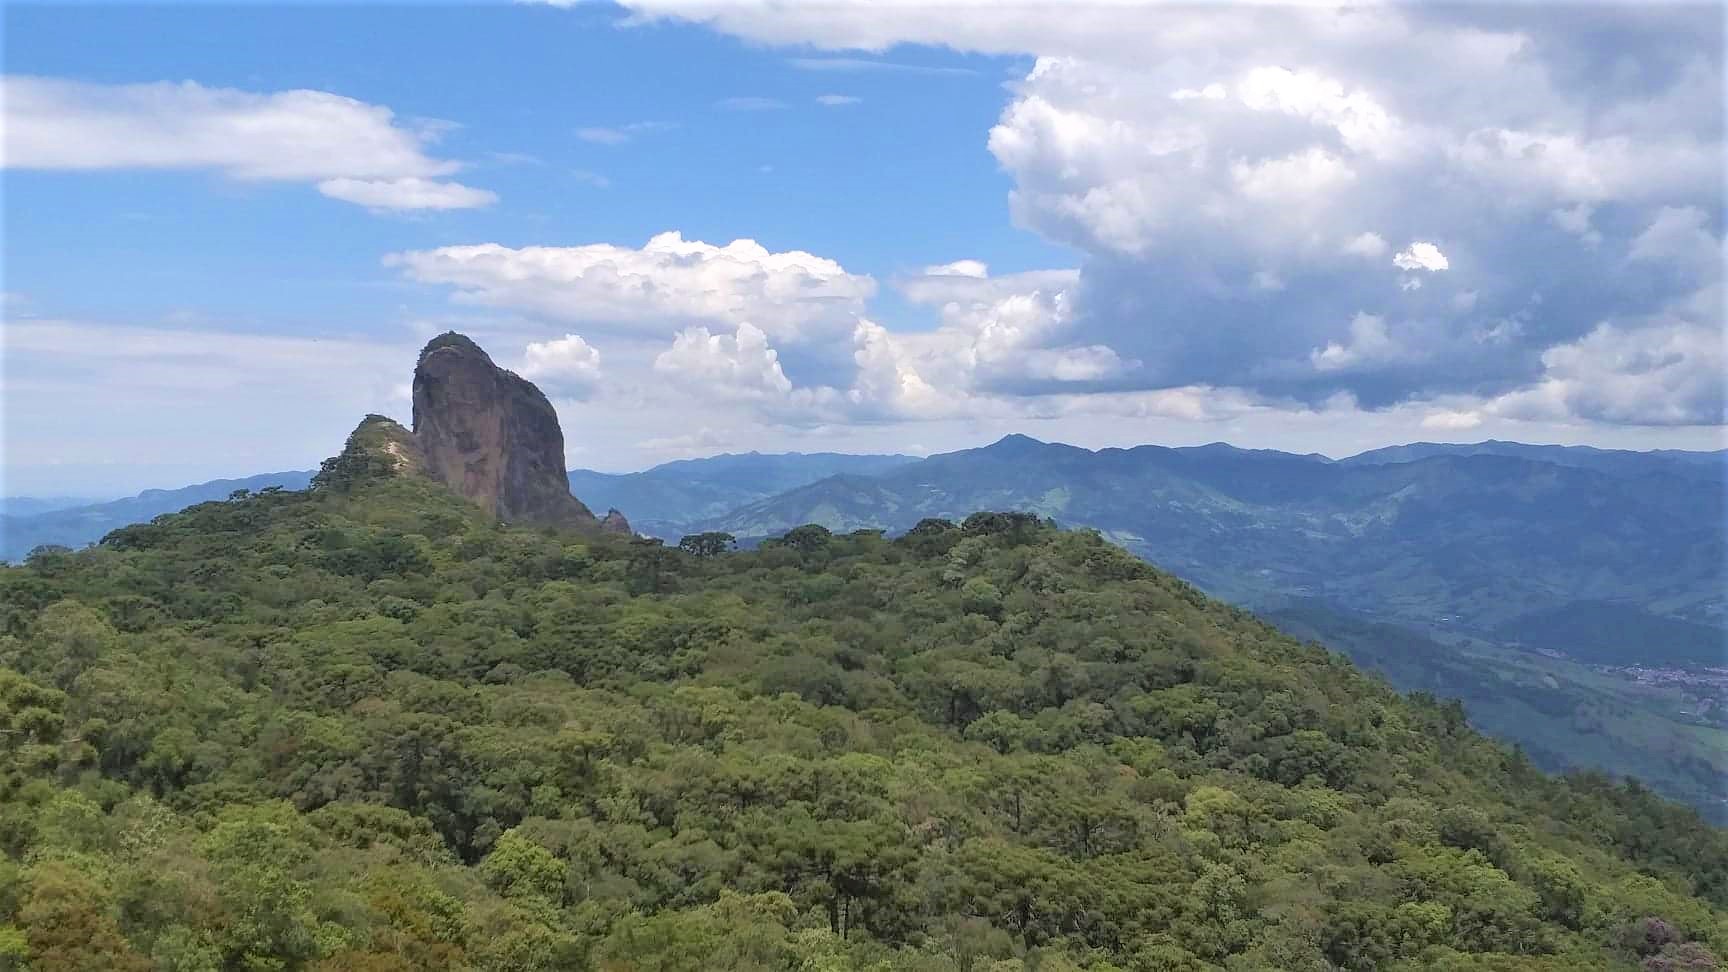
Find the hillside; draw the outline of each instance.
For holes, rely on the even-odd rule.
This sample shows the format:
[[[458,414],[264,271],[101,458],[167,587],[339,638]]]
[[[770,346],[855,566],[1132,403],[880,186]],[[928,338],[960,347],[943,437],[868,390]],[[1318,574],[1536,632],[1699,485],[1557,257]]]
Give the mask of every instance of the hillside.
[[[1441,687],[1466,700],[1479,726],[1523,745],[1547,769],[1593,767],[1633,775],[1728,822],[1728,677],[1700,666],[1728,667],[1728,538],[1720,514],[1728,500],[1728,470],[1723,454],[1622,452],[1498,443],[1463,446],[1411,445],[1342,460],[1224,446],[1087,450],[1013,435],[989,447],[941,455],[873,477],[835,477],[770,498],[698,526],[746,537],[772,535],[804,521],[834,528],[903,530],[924,516],[961,516],[974,508],[1021,509],[1093,529],[1213,595],[1254,609],[1304,604],[1303,630],[1342,648],[1407,690]]]
[[[1319,640],[1402,689],[1462,700],[1473,726],[1497,738],[1517,743],[1539,767],[1577,772],[1595,768],[1632,776],[1667,796],[1687,802],[1718,824],[1728,821],[1728,737],[1715,722],[1699,719],[1699,710],[1709,711],[1719,692],[1706,695],[1685,682],[1639,681],[1578,662],[1472,638],[1443,641],[1419,631],[1338,611],[1318,602],[1300,600],[1264,608],[1259,615],[1294,636]],[[1628,641],[1611,642],[1623,654]]]
[[[278,492],[207,504],[111,535],[99,547],[0,569],[0,840],[6,851],[0,949],[34,969],[362,969],[1604,969],[1713,968],[1728,933],[1728,840],[1688,811],[1598,775],[1556,780],[1469,729],[1457,706],[1398,694],[1320,647],[1296,642],[1095,537],[1001,514],[925,525],[898,540],[801,528],[754,551],[698,558],[642,540],[504,527],[436,483],[345,453],[308,493]]]

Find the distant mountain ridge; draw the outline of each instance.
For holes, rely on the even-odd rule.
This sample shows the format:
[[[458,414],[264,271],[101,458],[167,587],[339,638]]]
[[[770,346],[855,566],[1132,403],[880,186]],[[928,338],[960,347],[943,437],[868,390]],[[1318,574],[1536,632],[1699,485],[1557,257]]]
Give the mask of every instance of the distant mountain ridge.
[[[1466,613],[1486,627],[1573,600],[1638,600],[1664,615],[1720,624],[1724,616],[1728,549],[1720,524],[1728,465],[1708,465],[1709,454],[1645,454],[1643,471],[1629,469],[1637,454],[1596,452],[1568,464],[1492,452],[1454,454],[1444,448],[1408,461],[1344,461],[1222,446],[1090,450],[1011,435],[987,447],[937,455],[875,476],[833,476],[688,527],[727,531],[742,537],[771,536],[808,521],[839,531],[863,528],[903,531],[925,517],[957,517],[975,509],[1019,509],[1101,531],[1127,548],[1225,598],[1250,605],[1271,594],[1322,597],[1356,610],[1423,622]],[[1684,491],[1670,488],[1676,474],[1689,480]]]
[[[938,455],[873,476],[840,474],[680,529],[730,532],[746,543],[810,522],[841,532],[872,528],[897,534],[927,517],[957,519],[976,509],[1031,511],[1068,527],[1088,527],[1206,591],[1346,651],[1402,688],[1460,696],[1481,726],[1519,743],[1549,768],[1595,767],[1637,776],[1721,819],[1728,819],[1728,728],[1715,675],[1669,674],[1655,681],[1594,671],[1591,666],[1695,669],[1713,662],[1728,668],[1728,532],[1721,513],[1728,498],[1728,453],[1635,453],[1487,443],[1471,446],[1415,445],[1338,460],[1222,445],[1091,450],[1012,435],[986,447]]]
[[[1495,440],[1469,444],[1453,444],[1420,442],[1374,449],[1337,461],[1344,463],[1360,465],[1407,462],[1443,455],[1465,456],[1494,455],[1528,459],[1611,472],[1635,472],[1648,469],[1651,460],[1664,460],[1705,471],[1713,470],[1719,473],[1728,462],[1728,450],[1698,451],[1664,449],[1644,451],[1612,450],[1583,446],[1535,445]]]
[[[257,491],[271,486],[293,491],[306,488],[313,474],[312,470],[293,470],[233,479],[218,479],[174,489],[147,489],[133,496],[105,502],[64,507],[38,513],[0,516],[0,559],[17,561],[39,545],[58,545],[76,548],[95,542],[114,529],[149,520],[165,513],[177,512],[195,504],[222,499],[239,489]]]
[[[862,455],[831,453],[791,453],[769,454],[751,452],[672,461],[637,473],[611,474],[581,468],[568,471],[571,491],[600,507],[611,506],[625,510],[638,530],[676,541],[686,524],[722,516],[744,505],[836,475],[876,475],[920,460],[908,455]]]

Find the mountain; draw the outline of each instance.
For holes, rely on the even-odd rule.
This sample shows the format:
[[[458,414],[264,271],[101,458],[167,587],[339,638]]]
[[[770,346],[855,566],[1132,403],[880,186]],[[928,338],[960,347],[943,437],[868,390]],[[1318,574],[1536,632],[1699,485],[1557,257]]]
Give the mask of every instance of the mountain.
[[[835,475],[873,475],[917,461],[916,457],[901,455],[855,455],[831,453],[800,453],[766,454],[751,452],[669,462],[638,473],[611,474],[582,469],[568,471],[571,491],[598,505],[627,509],[638,530],[673,542],[680,538],[687,524],[717,517],[739,507]]]
[[[75,506],[30,514],[7,514],[0,517],[0,559],[17,561],[39,545],[79,547],[95,542],[113,529],[135,523],[145,522],[159,515],[177,511],[198,503],[225,498],[237,490],[257,491],[273,487],[292,490],[304,489],[311,479],[312,471],[287,471],[234,479],[220,479],[174,489],[150,489],[131,497],[107,502]]]
[[[1088,532],[1063,532],[1027,515],[983,513],[890,538],[803,526],[747,552],[694,553],[590,530],[512,526],[429,475],[412,432],[369,418],[309,489],[220,500],[113,532],[98,546],[0,569],[0,943],[12,964],[39,970],[253,969],[312,970],[1046,970],[1632,970],[1716,968],[1728,942],[1728,835],[1639,785],[1594,774],[1555,778],[1469,728],[1459,705],[1397,691],[1322,647],[1300,643]]]
[[[1707,451],[1661,450],[1638,451],[1609,450],[1580,446],[1536,445],[1494,440],[1471,444],[1414,443],[1371,450],[1340,461],[1345,463],[1362,465],[1406,462],[1438,456],[1470,456],[1493,455],[1534,460],[1619,474],[1646,475],[1656,468],[1720,477],[1728,463],[1728,450]]]
[[[74,497],[56,496],[44,497],[19,496],[0,498],[0,516],[27,516],[75,507],[93,505],[107,500],[88,497]]]
[[[419,355],[413,374],[413,437],[426,473],[498,518],[510,522],[600,528],[600,521],[570,490],[565,471],[563,434],[555,409],[537,386],[512,372],[498,367],[478,345],[464,335],[449,331],[431,340]],[[610,528],[629,533],[628,525],[621,515],[609,518]]]
[[[1416,446],[1341,460],[1224,446],[1089,450],[1012,435],[988,447],[940,455],[874,476],[834,476],[686,528],[729,532],[745,541],[813,521],[839,533],[862,528],[902,532],[927,517],[957,518],[976,508],[1023,510],[1052,518],[1063,526],[1088,527],[1218,597],[1271,615],[1385,673],[1398,687],[1464,698],[1480,726],[1521,744],[1548,769],[1594,767],[1637,776],[1728,821],[1728,678],[1706,667],[1728,667],[1728,542],[1721,512],[1728,501],[1722,454],[1620,453],[1487,443],[1480,447]]]
[[[1484,630],[1533,612],[1580,601],[1637,602],[1656,614],[1719,626],[1728,614],[1728,537],[1720,527],[1728,475],[1706,475],[1694,460],[1653,455],[1638,475],[1498,454],[1430,455],[1408,461],[1355,462],[1223,446],[1089,450],[1012,435],[988,447],[938,455],[873,476],[838,476],[789,491],[692,526],[749,537],[773,535],[806,521],[837,529],[905,530],[924,517],[955,517],[977,508],[1017,509],[1092,528],[1220,597],[1251,605],[1267,597],[1312,596],[1356,612],[1422,624],[1461,619]],[[1686,470],[1687,489],[1673,489],[1675,470]]]

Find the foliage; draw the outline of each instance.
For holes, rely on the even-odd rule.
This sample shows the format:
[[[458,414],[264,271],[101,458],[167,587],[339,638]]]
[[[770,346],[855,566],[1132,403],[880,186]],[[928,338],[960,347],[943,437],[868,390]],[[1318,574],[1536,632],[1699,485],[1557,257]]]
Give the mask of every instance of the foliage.
[[[1398,694],[1317,645],[1299,643],[1090,535],[1010,513],[928,521],[900,539],[805,526],[755,551],[501,528],[427,480],[365,471],[306,493],[240,495],[118,531],[98,547],[0,571],[0,966],[40,970],[769,969],[805,970],[1614,969],[1712,967],[1728,938],[1728,839],[1640,786],[1592,776],[1556,780],[1470,730],[1456,704]]]

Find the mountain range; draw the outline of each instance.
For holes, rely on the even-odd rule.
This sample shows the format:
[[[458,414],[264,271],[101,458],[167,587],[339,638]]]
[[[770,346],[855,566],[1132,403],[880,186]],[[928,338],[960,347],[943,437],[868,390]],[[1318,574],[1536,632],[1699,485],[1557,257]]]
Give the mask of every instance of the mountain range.
[[[1319,598],[1362,614],[1422,624],[1460,622],[1517,633],[1523,616],[1583,600],[1633,604],[1652,615],[1721,626],[1728,606],[1728,532],[1718,528],[1728,495],[1728,454],[1583,452],[1492,442],[1480,446],[1410,445],[1341,460],[1222,445],[1089,450],[1014,435],[982,448],[938,455],[870,476],[836,475],[741,507],[721,516],[676,524],[682,530],[721,530],[743,538],[772,536],[811,521],[837,531],[860,529],[904,530],[926,517],[961,517],[973,509],[1017,509],[1048,516],[1064,526],[1091,528],[1218,596],[1249,606],[1294,596]]]
[[[544,395],[457,334],[429,343],[415,370],[413,427],[370,414],[302,490],[244,490],[111,532],[93,548],[43,548],[0,570],[0,944],[7,967],[56,970],[228,969],[531,972],[571,969],[1176,970],[1715,970],[1728,950],[1728,834],[1634,780],[1541,773],[1529,756],[1474,732],[1455,694],[1488,693],[1487,715],[1614,720],[1610,706],[1518,693],[1491,704],[1501,675],[1545,677],[1525,650],[1477,667],[1499,648],[1336,614],[1316,599],[1291,599],[1269,623],[1131,555],[1096,529],[1063,529],[1006,491],[1047,483],[1008,467],[1056,464],[1074,501],[1033,498],[1070,516],[1110,491],[1088,464],[1120,457],[1013,439],[986,449],[820,480],[894,500],[896,517],[990,488],[1010,507],[921,520],[895,536],[805,523],[739,550],[712,532],[673,546],[629,532],[620,513],[599,519],[567,488],[561,428]],[[1329,475],[1326,460],[1209,449],[1146,454],[1167,467],[1168,531],[1233,497],[1245,516],[1357,480],[1221,485],[1215,465]],[[1403,694],[1306,635],[1316,632],[1418,690]],[[797,467],[801,459],[732,457],[721,480],[753,464]],[[1517,471],[1528,502],[1554,489]],[[1348,512],[1386,483],[1331,501]],[[1505,506],[1504,489],[1479,489],[1485,511]],[[1370,543],[1396,534],[1395,522],[1361,528]]]
[[[960,519],[978,508],[1033,512],[1066,527],[1089,528],[1205,590],[1345,652],[1400,686],[1463,699],[1476,725],[1525,746],[1539,764],[1552,768],[1595,767],[1634,775],[1719,817],[1728,814],[1728,680],[1707,670],[1728,666],[1725,629],[1728,452],[1636,452],[1500,442],[1396,445],[1343,459],[1214,445],[1090,450],[1013,435],[985,447],[932,456],[749,453],[676,461],[631,474],[570,470],[571,491],[597,509],[623,509],[638,532],[670,541],[704,531],[731,533],[744,547],[812,522],[834,531],[904,531],[926,518]],[[80,546],[117,527],[244,489],[305,487],[309,472],[287,472],[142,494],[126,500],[1,519],[5,556],[16,559],[41,542]]]
[[[237,490],[257,491],[272,487],[296,491],[307,487],[314,472],[310,470],[292,470],[232,479],[220,479],[172,489],[149,489],[130,497],[98,502],[83,500],[61,501],[29,497],[7,498],[0,516],[0,560],[18,561],[34,548],[45,545],[79,548],[95,542],[111,531],[130,524],[146,522],[162,514],[176,512],[199,503],[224,499]]]

